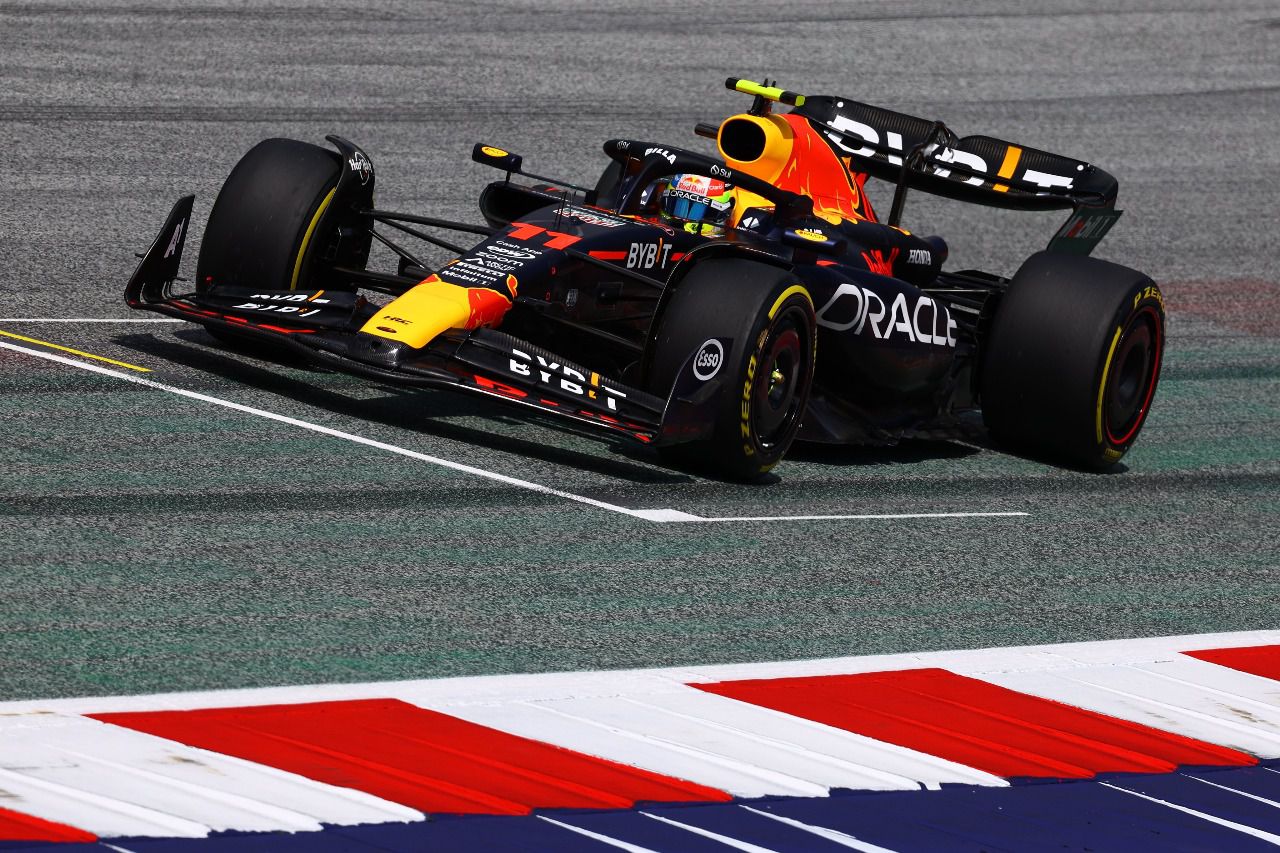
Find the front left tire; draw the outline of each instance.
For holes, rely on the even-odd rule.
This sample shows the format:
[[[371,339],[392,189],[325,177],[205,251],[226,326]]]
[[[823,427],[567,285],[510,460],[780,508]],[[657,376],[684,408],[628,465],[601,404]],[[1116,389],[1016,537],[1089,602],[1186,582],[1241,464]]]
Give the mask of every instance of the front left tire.
[[[751,481],[762,478],[784,457],[798,430],[812,386],[816,349],[816,326],[812,299],[805,285],[787,270],[740,258],[710,259],[700,262],[679,282],[662,312],[646,377],[650,392],[668,397],[678,374],[688,358],[714,339],[731,339],[727,352],[720,353],[720,369],[727,372],[711,438],[664,448],[664,455],[682,466],[704,469],[732,480]]]

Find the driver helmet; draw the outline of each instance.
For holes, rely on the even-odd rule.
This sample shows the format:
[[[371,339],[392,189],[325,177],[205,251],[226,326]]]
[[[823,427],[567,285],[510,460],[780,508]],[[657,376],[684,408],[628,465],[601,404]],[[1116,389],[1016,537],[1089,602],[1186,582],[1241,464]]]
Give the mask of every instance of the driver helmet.
[[[661,195],[661,219],[691,233],[707,236],[718,236],[723,234],[734,204],[733,187],[722,180],[695,174],[685,173],[673,175]]]

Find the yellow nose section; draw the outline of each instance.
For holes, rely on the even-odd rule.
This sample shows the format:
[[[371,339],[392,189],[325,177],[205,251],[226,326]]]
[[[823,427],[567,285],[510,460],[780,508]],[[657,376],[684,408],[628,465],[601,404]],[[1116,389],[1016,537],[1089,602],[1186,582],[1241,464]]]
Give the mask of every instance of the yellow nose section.
[[[468,288],[444,282],[432,275],[381,309],[361,328],[360,332],[404,343],[414,348],[423,348],[442,333],[451,329],[473,329],[483,325],[496,325],[511,305],[511,299],[494,290],[486,288]]]

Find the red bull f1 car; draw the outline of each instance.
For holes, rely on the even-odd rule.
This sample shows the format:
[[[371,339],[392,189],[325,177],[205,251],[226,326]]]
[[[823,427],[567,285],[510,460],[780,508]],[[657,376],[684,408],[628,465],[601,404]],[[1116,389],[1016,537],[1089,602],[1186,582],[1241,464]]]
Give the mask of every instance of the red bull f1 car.
[[[657,448],[674,462],[738,480],[755,480],[775,466],[795,441],[884,445],[909,437],[964,437],[984,428],[1001,445],[1069,466],[1096,469],[1116,464],[1134,442],[1152,405],[1164,349],[1165,315],[1160,288],[1140,272],[1088,256],[1116,219],[1117,181],[1096,165],[987,136],[957,136],[945,124],[834,96],[808,96],[732,77],[727,87],[753,97],[749,110],[694,130],[715,142],[717,157],[662,143],[612,138],[602,146],[609,162],[593,188],[528,173],[519,154],[477,143],[472,158],[504,173],[479,194],[480,224],[381,210],[375,203],[373,162],[355,143],[330,135],[333,150],[299,141],[268,138],[242,157],[220,190],[205,228],[192,292],[173,294],[194,197],[180,199],[125,289],[128,305],[199,323],[224,341],[255,341],[299,353],[314,364],[381,382],[483,395],[589,430]],[[1000,208],[1070,211],[1064,226],[1009,278],[973,270],[946,271],[947,243],[902,226],[903,204],[912,190]],[[878,218],[864,190],[868,178],[889,182],[894,194],[888,218]],[[370,269],[374,241],[398,259],[393,269]],[[432,264],[421,256],[430,245],[449,259]]]

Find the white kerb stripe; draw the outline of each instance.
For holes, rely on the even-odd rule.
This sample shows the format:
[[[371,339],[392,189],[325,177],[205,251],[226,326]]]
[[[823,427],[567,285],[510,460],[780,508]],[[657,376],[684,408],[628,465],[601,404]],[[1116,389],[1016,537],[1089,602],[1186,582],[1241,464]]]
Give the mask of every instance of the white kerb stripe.
[[[7,794],[4,803],[7,808],[47,820],[88,829],[98,835],[109,837],[152,836],[194,838],[205,838],[211,829],[208,825],[70,786],[51,782],[0,767],[0,786]]]
[[[778,716],[765,718],[775,726],[772,731],[751,724],[762,721],[744,715],[735,719],[715,719],[712,705],[676,710],[657,701],[648,701],[631,697],[611,697],[594,701],[634,706],[630,720],[613,718],[608,721],[618,728],[627,727],[669,740],[673,740],[766,767],[831,788],[835,787],[874,790],[920,790],[917,780],[882,769],[846,760],[823,750],[810,749],[789,738],[786,721]],[[701,693],[712,699],[725,698],[690,689],[689,694]]]
[[[525,703],[518,702],[492,708],[458,707],[449,710],[456,716],[533,739],[725,791],[739,797],[782,796],[824,797],[829,794],[826,786],[739,759],[718,755],[697,747],[613,726],[607,723],[557,710],[550,702]]]
[[[820,758],[841,771],[842,777],[807,778],[826,783],[830,787],[860,789],[925,788],[936,789],[943,783],[972,784],[1003,787],[1009,784],[1004,778],[941,758],[800,717],[681,685],[681,689],[669,692],[632,695],[619,692],[616,700],[626,699],[643,707],[656,707],[710,727],[748,737],[763,737],[765,741],[784,745],[801,757]]]
[[[1274,681],[1183,656],[1169,660],[1146,663],[1063,666],[985,671],[983,666],[955,667],[953,671],[976,677],[1003,687],[1255,754],[1264,758],[1280,756],[1280,709],[1274,703]]]
[[[403,693],[398,698],[505,732],[723,790],[737,797],[790,796],[826,797],[831,788],[866,790],[912,790],[952,783],[1006,787],[1009,781],[976,769],[823,724],[708,693],[680,683],[632,685],[617,679],[609,691],[585,684],[579,697],[494,701],[439,700],[428,695]]]
[[[0,741],[4,767],[20,776],[103,798],[86,812],[71,795],[45,803],[47,817],[103,835],[120,834],[106,831],[118,823],[116,815],[129,805],[146,808],[216,830],[281,831],[319,830],[322,823],[339,825],[425,819],[421,812],[353,789],[330,785],[272,767],[189,747],[181,743],[78,715],[58,713],[0,714]],[[104,823],[99,804],[117,803]],[[156,832],[138,831],[135,835],[166,834],[164,826],[153,826]],[[33,790],[32,795],[42,802],[42,793]]]

